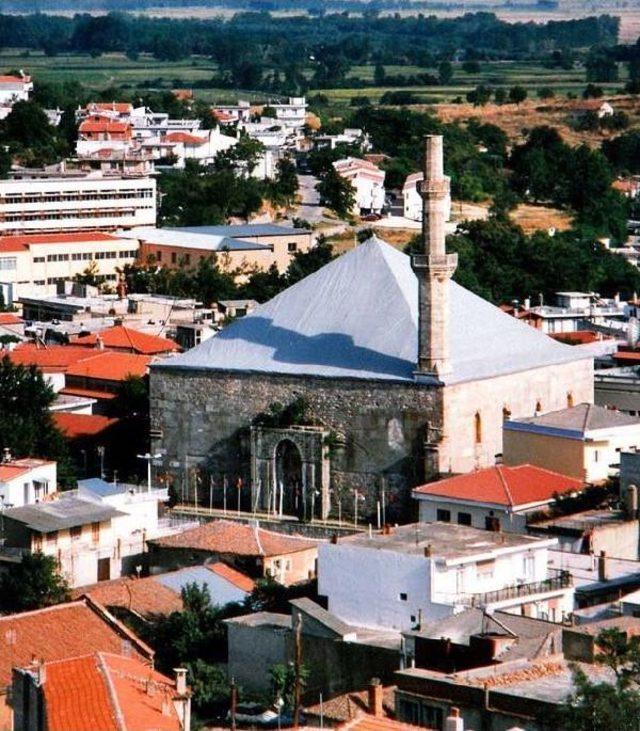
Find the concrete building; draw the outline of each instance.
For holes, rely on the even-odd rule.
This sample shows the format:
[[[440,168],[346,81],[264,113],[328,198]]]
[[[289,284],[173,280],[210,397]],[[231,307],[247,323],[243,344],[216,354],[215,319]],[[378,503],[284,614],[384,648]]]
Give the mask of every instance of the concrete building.
[[[156,180],[148,177],[130,177],[91,175],[78,173],[67,176],[54,175],[50,177],[40,172],[25,171],[14,174],[11,179],[0,181],[0,233],[15,234],[43,232],[113,230],[120,228],[155,225],[156,219]]]
[[[5,302],[12,303],[22,296],[56,294],[59,283],[73,279],[90,267],[94,269],[96,276],[106,282],[115,282],[117,278],[116,269],[134,263],[138,255],[138,242],[103,232],[87,231],[70,233],[66,232],[38,234],[0,236],[0,286],[5,297]]]
[[[453,615],[468,606],[478,606],[559,621],[573,609],[573,592],[569,574],[550,575],[547,566],[548,549],[558,542],[554,539],[546,540],[519,535],[489,532],[464,526],[440,523],[420,523],[396,527],[376,534],[351,536],[318,546],[318,593],[327,599],[329,611],[345,622],[376,628],[406,631],[420,624]]]
[[[161,489],[145,490],[129,485],[116,485],[99,480],[80,482],[78,489],[60,493],[58,499],[9,509],[3,512],[4,543],[0,555],[21,555],[39,552],[55,558],[62,573],[72,587],[88,584],[133,573],[136,565],[143,565],[147,539],[172,531],[171,525],[159,522],[159,503],[167,500],[167,490]]]
[[[4,458],[0,464],[0,512],[9,507],[18,507],[50,499],[57,491],[57,463],[53,461],[31,458],[12,459],[9,453],[5,452]]]
[[[21,71],[19,75],[0,75],[0,120],[6,118],[12,110],[14,104],[19,101],[28,101],[34,89],[32,78]]]
[[[192,565],[213,559],[224,562],[255,578],[270,576],[279,583],[289,585],[313,579],[316,575],[317,543],[297,536],[289,536],[262,529],[257,526],[246,525],[227,521],[216,520],[175,535],[169,535],[149,541],[150,559],[153,573]]]
[[[219,267],[228,271],[238,271],[244,276],[257,268],[265,271],[275,264],[281,274],[286,271],[295,253],[308,251],[312,244],[312,233],[307,230],[269,224],[246,224],[248,225],[208,226],[185,228],[142,228],[123,233],[123,235],[140,241],[139,259],[143,263],[153,261],[161,266],[173,269],[181,267],[195,267],[200,260],[216,256]]]
[[[551,470],[588,483],[601,483],[619,472],[620,451],[640,447],[640,419],[614,410],[591,404],[583,403],[571,407],[527,418],[511,419],[504,423],[504,463],[510,465],[528,463]]]
[[[502,449],[502,428],[506,413],[517,417],[565,407],[570,392],[576,403],[593,401],[593,356],[560,343],[513,318],[451,281],[456,257],[445,253],[444,221],[448,182],[442,175],[442,138],[427,138],[427,179],[421,188],[427,212],[424,222],[426,252],[411,259],[375,237],[346,253],[190,351],[151,367],[151,411],[155,450],[165,450],[163,470],[174,472],[170,462],[188,460],[218,481],[225,475],[239,475],[252,490],[245,493],[243,507],[267,509],[275,493],[284,484],[284,513],[338,517],[353,512],[355,494],[364,498],[360,515],[375,515],[377,502],[386,500],[388,521],[398,520],[410,509],[410,488],[448,472],[466,472],[494,464]],[[287,407],[302,401],[306,411],[296,422],[276,429],[259,423],[275,402]]]
[[[332,166],[340,176],[352,184],[355,192],[355,214],[381,213],[385,201],[385,191],[384,187],[385,173],[373,163],[363,159],[351,157],[335,161]]]
[[[547,510],[555,501],[558,495],[580,492],[584,485],[582,481],[541,468],[526,464],[513,467],[500,465],[422,485],[414,489],[413,494],[418,503],[420,522],[451,522],[481,529],[519,533],[525,533],[529,519]]]

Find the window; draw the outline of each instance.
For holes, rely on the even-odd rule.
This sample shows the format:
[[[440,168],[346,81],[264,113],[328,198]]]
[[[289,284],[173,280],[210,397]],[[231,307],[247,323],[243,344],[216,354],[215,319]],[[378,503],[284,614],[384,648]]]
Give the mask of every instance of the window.
[[[596,464],[599,460],[599,454],[598,450],[594,450],[594,461]]]
[[[2,257],[0,260],[0,270],[16,270],[17,266],[17,257]]]
[[[401,592],[399,595],[399,600],[402,601],[407,601],[407,593]]]
[[[155,256],[157,262],[161,262],[162,260],[162,252],[163,251],[160,250],[156,251]]]
[[[436,518],[437,522],[451,522],[451,511],[444,509],[437,509]]]
[[[43,538],[42,534],[34,534],[32,540],[32,549],[33,553],[42,552]]]
[[[70,536],[72,540],[78,540],[81,538],[82,532],[82,527],[80,526],[75,526],[70,528]]]
[[[492,579],[494,575],[495,560],[487,560],[485,561],[478,561],[476,565],[476,569],[478,578],[485,580]]]
[[[172,252],[171,255],[171,262],[172,264],[176,264],[177,262],[177,254],[176,252]]]
[[[291,242],[287,244],[288,249],[288,253],[292,254],[297,252],[297,243],[293,242]]]
[[[99,543],[100,537],[100,522],[95,522],[91,524],[91,528],[92,542],[95,544]]]
[[[46,260],[47,259],[43,256],[38,256],[33,258],[33,262],[36,263],[44,263]]]
[[[476,412],[474,419],[475,443],[478,444],[482,444],[482,421],[480,413]]]
[[[533,555],[525,555],[523,558],[523,572],[525,577],[530,578],[533,576],[535,568],[535,561]]]
[[[459,525],[471,526],[472,522],[472,518],[471,514],[464,512],[459,512],[457,516],[457,521]]]
[[[573,395],[571,392],[567,393],[567,407],[571,409],[574,405],[574,400]]]
[[[53,545],[57,544],[58,535],[57,531],[54,531],[46,534],[47,542],[48,545]]]

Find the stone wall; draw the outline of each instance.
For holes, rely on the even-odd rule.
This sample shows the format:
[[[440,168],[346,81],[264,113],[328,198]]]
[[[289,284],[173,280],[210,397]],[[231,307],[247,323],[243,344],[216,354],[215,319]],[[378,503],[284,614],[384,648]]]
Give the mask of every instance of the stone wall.
[[[262,374],[235,374],[219,372],[169,370],[165,368],[151,370],[151,411],[152,429],[159,430],[162,436],[154,441],[153,451],[163,451],[163,469],[174,475],[178,488],[184,481],[184,464],[200,467],[212,477],[217,486],[227,474],[229,485],[234,485],[239,476],[246,485],[250,479],[251,456],[250,427],[257,415],[266,411],[274,401],[287,406],[301,396],[308,401],[310,419],[343,437],[343,444],[332,450],[330,461],[331,516],[336,518],[339,499],[345,518],[354,511],[354,488],[365,496],[365,503],[360,505],[363,515],[374,515],[381,490],[381,475],[385,476],[388,521],[397,519],[410,510],[410,489],[436,472],[438,453],[425,444],[425,439],[441,432],[442,395],[441,390],[419,385],[341,379],[303,378]],[[250,490],[243,492],[243,508],[250,509]],[[229,488],[230,506],[235,504],[236,490]],[[205,502],[209,494],[205,485],[200,499]],[[190,479],[189,496],[193,500],[193,485]]]

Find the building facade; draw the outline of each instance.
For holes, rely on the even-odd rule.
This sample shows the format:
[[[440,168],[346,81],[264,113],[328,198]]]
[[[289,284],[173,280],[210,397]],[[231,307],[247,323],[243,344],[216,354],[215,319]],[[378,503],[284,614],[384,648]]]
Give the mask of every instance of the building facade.
[[[156,180],[148,177],[93,176],[80,174],[62,177],[30,175],[0,181],[0,232],[8,234],[93,230],[111,230],[156,224]]]

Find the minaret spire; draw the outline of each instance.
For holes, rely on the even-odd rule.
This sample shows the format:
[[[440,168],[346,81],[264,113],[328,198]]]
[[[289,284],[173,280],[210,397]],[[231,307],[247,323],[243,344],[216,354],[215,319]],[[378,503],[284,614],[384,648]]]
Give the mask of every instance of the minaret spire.
[[[445,225],[450,189],[449,179],[444,175],[443,162],[443,137],[439,135],[429,135],[425,137],[424,159],[424,179],[419,185],[419,191],[423,201],[423,222],[424,254],[412,255],[412,267],[418,279],[419,290],[418,345],[417,380],[422,376],[441,376],[451,371],[449,323],[450,317],[449,292],[449,282],[457,266],[457,254],[447,254],[445,246]]]

